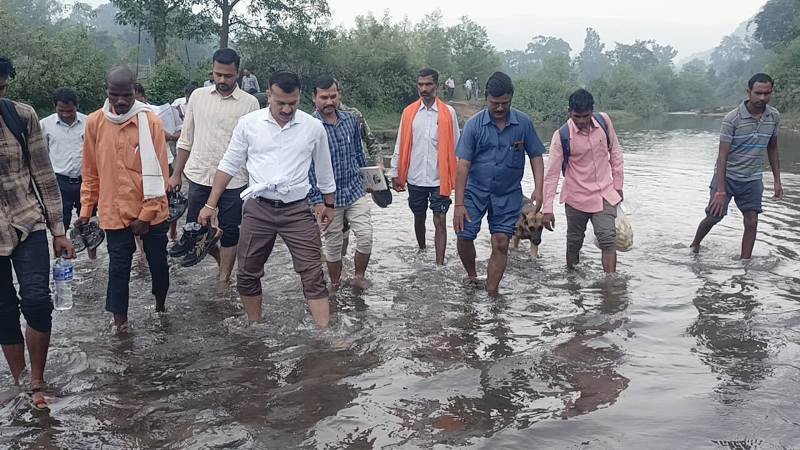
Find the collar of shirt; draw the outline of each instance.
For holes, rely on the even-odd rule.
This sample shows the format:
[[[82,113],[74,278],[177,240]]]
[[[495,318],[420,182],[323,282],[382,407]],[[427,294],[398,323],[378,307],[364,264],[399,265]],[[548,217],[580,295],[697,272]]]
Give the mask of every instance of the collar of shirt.
[[[579,129],[572,119],[568,119],[567,123],[570,130],[571,135],[580,134],[588,135],[589,134],[597,129],[601,128],[599,122],[592,116],[591,126],[589,131],[585,132]]]
[[[747,99],[739,105],[739,116],[744,119],[748,118],[756,120],[756,118],[751,114],[747,108]],[[768,118],[772,118],[773,112],[774,114],[775,109],[768,104],[767,104],[762,115],[761,120]]]
[[[292,118],[286,125],[282,127],[276,120],[273,116],[271,111],[269,108],[265,108],[265,115],[264,120],[273,124],[277,126],[282,131],[290,128],[295,125],[303,123],[306,119],[303,115],[299,115],[296,111]]]
[[[56,116],[56,124],[70,128],[79,124],[83,122],[83,119],[78,115],[75,120],[72,124],[67,124],[61,120],[59,116]]]
[[[437,101],[436,103],[434,100],[434,102],[430,108],[427,107],[424,102],[420,102],[420,106],[418,111],[422,111],[426,110],[439,112],[438,111]]]
[[[495,125],[493,119],[487,108],[482,111],[481,123],[482,127],[483,126]],[[519,125],[519,121],[516,110],[512,108],[507,115],[507,125]]]
[[[223,96],[215,87],[211,92],[212,95],[216,95],[220,96],[222,100],[226,100],[231,98],[238,101],[241,97],[241,95],[243,92],[237,85],[229,96]]]
[[[342,116],[340,115],[340,111],[338,108],[335,112],[337,119],[336,123],[332,124],[328,122],[325,118],[319,111],[320,110],[315,109],[312,116],[321,121],[324,126],[331,126],[335,127],[339,126],[342,122]]]

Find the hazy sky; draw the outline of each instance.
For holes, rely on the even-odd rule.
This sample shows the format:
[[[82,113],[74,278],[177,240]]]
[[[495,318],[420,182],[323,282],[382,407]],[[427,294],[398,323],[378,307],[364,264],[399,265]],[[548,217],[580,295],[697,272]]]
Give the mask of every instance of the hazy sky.
[[[388,9],[396,19],[406,16],[415,22],[427,13],[437,8],[441,10],[447,23],[452,24],[465,14],[486,26],[495,46],[502,50],[512,48],[524,48],[531,37],[539,34],[559,36],[568,41],[577,52],[581,49],[586,27],[592,27],[598,30],[604,42],[613,47],[615,41],[630,42],[636,39],[655,39],[663,43],[672,45],[680,51],[678,60],[696,52],[710,49],[717,45],[722,37],[732,32],[737,26],[757,13],[766,0],[749,1],[744,0],[572,0],[563,2],[550,0],[507,0],[496,4],[485,0],[372,0],[368,2],[349,0],[327,0],[333,11],[333,24],[352,25],[354,16],[371,11],[379,16]],[[87,0],[95,6],[106,0]]]

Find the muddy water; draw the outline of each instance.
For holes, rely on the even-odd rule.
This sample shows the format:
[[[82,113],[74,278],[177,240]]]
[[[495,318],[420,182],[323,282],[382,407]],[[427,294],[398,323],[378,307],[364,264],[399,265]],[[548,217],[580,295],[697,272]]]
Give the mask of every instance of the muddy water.
[[[301,288],[284,247],[279,245],[267,268],[265,324],[246,328],[235,293],[217,290],[212,260],[190,271],[173,264],[169,314],[154,314],[144,262],[134,263],[130,334],[116,337],[103,307],[107,259],[103,252],[96,263],[81,259],[77,267],[76,307],[57,313],[47,374],[56,400],[49,415],[32,414],[5,375],[0,382],[0,448],[150,449],[252,448],[263,449],[627,448],[774,449],[800,447],[800,262],[800,139],[785,136],[782,142],[785,201],[766,200],[753,261],[737,260],[742,216],[735,210],[708,238],[700,256],[692,256],[686,247],[702,214],[717,147],[716,121],[674,116],[626,128],[619,134],[626,153],[626,195],[634,209],[635,249],[620,256],[620,275],[609,279],[600,275],[599,253],[587,239],[580,271],[571,275],[563,272],[564,210],[557,207],[557,232],[544,234],[541,259],[533,260],[524,252],[513,252],[499,301],[460,283],[463,275],[450,232],[447,266],[435,269],[433,251],[417,252],[404,194],[387,210],[374,209],[376,243],[369,274],[374,286],[363,293],[345,285],[335,301],[332,330],[315,332],[301,298]],[[483,272],[490,247],[485,231],[476,242]],[[766,189],[771,193],[771,176],[765,176]],[[351,261],[344,276],[353,276]],[[528,173],[526,192],[533,185]]]

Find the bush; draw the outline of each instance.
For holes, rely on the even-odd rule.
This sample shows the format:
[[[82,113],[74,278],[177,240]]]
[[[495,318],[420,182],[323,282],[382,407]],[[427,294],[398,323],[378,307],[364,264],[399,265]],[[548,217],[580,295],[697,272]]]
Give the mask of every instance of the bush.
[[[171,103],[177,98],[183,96],[185,86],[189,83],[189,78],[185,75],[183,70],[168,62],[156,65],[146,81],[145,85],[148,101],[152,104],[160,105],[162,104]]]

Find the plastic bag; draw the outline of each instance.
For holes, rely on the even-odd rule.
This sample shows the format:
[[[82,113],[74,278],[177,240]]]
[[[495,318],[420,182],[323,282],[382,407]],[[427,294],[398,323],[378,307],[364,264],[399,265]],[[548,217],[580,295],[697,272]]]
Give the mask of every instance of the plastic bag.
[[[616,217],[615,221],[616,237],[616,251],[626,252],[632,249],[634,244],[634,238],[632,226],[628,216],[630,214],[629,210],[623,202],[620,202],[616,207]],[[600,249],[599,243],[595,237],[594,243]]]

